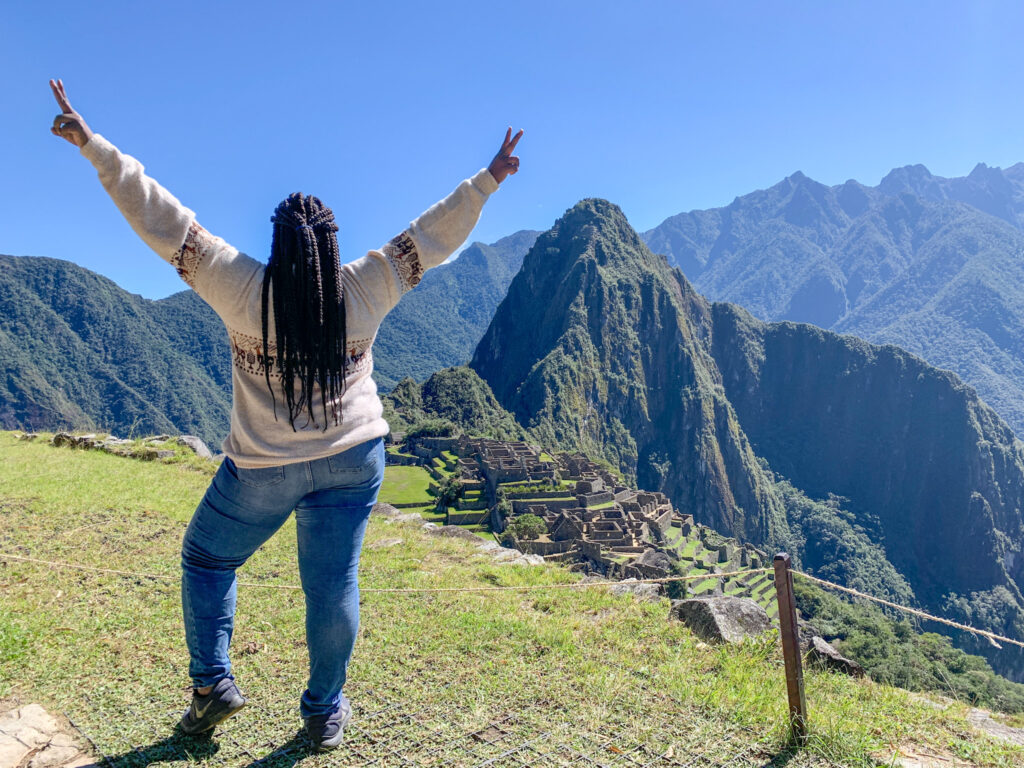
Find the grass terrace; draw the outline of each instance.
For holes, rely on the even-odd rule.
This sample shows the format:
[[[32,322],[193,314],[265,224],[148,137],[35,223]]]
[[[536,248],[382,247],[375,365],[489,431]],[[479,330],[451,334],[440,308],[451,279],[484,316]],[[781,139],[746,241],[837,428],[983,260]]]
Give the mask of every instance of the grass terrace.
[[[1008,767],[1024,765],[1024,750],[995,743],[971,729],[964,704],[941,711],[902,690],[812,670],[806,671],[810,740],[800,751],[789,746],[785,681],[777,639],[773,633],[740,646],[716,647],[700,642],[681,623],[667,620],[668,605],[614,596],[604,587],[495,592],[381,593],[372,588],[539,586],[571,583],[580,577],[556,565],[503,567],[468,541],[427,535],[417,524],[371,519],[362,560],[362,623],[347,687],[355,713],[342,750],[326,755],[309,755],[298,738],[297,698],[305,683],[304,605],[296,567],[294,522],[288,522],[241,570],[233,657],[236,676],[251,705],[207,740],[175,736],[171,729],[188,702],[189,684],[179,601],[179,552],[182,533],[211,475],[184,463],[145,462],[17,440],[12,433],[0,433],[0,552],[50,561],[148,574],[129,577],[0,559],[0,700],[38,703],[70,716],[112,766],[292,768],[296,766],[642,766],[889,766],[896,747],[938,750],[967,765]],[[417,481],[391,478],[389,487],[413,496]],[[397,537],[402,546],[378,546]]]

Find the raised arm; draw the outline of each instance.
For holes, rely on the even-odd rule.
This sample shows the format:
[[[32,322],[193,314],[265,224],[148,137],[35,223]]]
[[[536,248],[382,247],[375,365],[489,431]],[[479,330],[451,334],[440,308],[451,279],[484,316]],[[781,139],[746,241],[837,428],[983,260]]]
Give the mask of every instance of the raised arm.
[[[513,138],[510,128],[490,165],[459,184],[452,193],[419,216],[409,227],[378,250],[345,266],[343,270],[347,279],[349,295],[359,295],[367,309],[372,306],[379,322],[404,294],[418,284],[425,270],[441,264],[465,241],[478,221],[483,205],[491,194],[498,189],[499,183],[518,170],[519,158],[512,154],[523,133],[521,129]]]
[[[50,85],[62,112],[54,119],[51,132],[75,145],[96,168],[100,181],[134,231],[160,256],[174,266],[184,281],[191,287],[226,320],[245,310],[245,298],[262,278],[262,264],[242,254],[221,239],[212,235],[196,222],[194,213],[182,204],[167,190],[146,174],[143,165],[133,157],[122,153],[101,135],[93,133],[79,114],[71,106],[61,81],[50,80]]]

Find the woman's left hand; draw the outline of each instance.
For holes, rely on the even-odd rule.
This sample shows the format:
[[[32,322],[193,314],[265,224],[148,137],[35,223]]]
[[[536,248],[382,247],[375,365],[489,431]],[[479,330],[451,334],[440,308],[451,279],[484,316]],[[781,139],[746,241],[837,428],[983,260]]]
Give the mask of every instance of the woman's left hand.
[[[51,79],[49,83],[62,113],[54,118],[51,132],[55,135],[61,137],[80,148],[84,146],[92,136],[92,132],[79,113],[72,108],[68,100],[61,80],[55,81]]]
[[[516,135],[512,138],[511,127],[509,127],[501,147],[487,169],[499,184],[509,175],[517,173],[519,166],[519,157],[511,155],[524,132],[521,128]]]

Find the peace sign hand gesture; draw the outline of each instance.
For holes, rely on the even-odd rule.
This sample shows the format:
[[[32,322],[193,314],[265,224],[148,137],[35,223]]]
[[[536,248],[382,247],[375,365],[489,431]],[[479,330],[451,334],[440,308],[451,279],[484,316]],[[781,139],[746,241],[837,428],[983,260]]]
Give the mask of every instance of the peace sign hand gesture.
[[[82,118],[71,106],[68,100],[61,80],[55,81],[51,79],[49,83],[62,113],[54,118],[51,132],[55,135],[61,137],[80,148],[86,144],[92,136],[92,132]]]
[[[487,169],[499,184],[509,175],[517,173],[519,166],[519,157],[511,155],[524,132],[521,128],[516,135],[512,138],[511,127],[509,127],[501,147]]]

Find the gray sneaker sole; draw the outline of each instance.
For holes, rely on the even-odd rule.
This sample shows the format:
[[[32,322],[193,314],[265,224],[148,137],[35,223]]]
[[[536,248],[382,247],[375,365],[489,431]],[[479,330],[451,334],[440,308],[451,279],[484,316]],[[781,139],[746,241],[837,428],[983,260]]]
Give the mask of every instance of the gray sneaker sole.
[[[179,726],[180,730],[187,735],[196,735],[208,732],[239,712],[244,708],[247,702],[243,699],[241,704],[233,708],[229,708],[198,721],[194,724],[190,726],[188,722],[188,713],[180,719]]]

